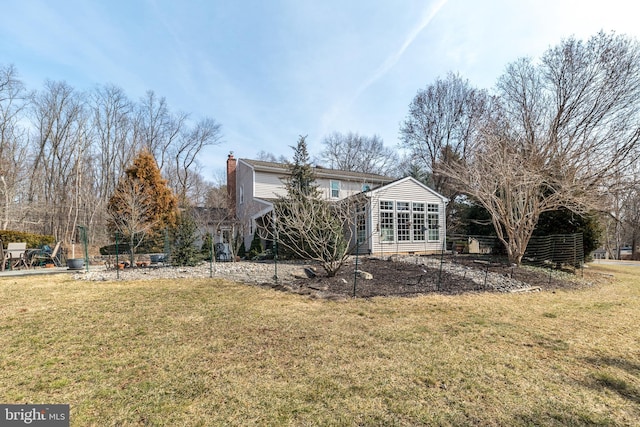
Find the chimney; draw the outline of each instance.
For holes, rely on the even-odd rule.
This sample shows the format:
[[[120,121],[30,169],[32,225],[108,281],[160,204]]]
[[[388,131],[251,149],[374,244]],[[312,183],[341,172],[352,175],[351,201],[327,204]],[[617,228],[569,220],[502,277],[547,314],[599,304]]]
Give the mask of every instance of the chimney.
[[[235,216],[236,210],[236,164],[237,162],[233,155],[233,152],[230,152],[227,159],[227,188],[228,206],[231,212],[232,216],[236,217]]]

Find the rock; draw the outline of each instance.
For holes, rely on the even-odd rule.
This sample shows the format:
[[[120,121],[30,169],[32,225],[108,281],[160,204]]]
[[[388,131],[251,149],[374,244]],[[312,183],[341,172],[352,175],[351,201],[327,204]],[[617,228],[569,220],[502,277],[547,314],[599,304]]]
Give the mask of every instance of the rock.
[[[299,268],[301,269],[297,269],[290,272],[291,276],[297,279],[303,279],[311,277],[307,275],[307,268]]]
[[[311,278],[315,278],[317,275],[315,270],[311,267],[305,267],[304,270],[303,270],[306,275],[306,277]]]
[[[365,280],[371,280],[373,279],[373,275],[370,273],[360,270],[356,270],[357,277],[358,277]]]

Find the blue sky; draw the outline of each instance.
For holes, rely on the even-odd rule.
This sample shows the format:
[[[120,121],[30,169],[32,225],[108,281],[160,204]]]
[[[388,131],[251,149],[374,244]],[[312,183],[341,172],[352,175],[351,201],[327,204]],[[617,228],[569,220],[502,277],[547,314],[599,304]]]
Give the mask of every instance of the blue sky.
[[[397,146],[399,127],[416,92],[450,71],[459,73],[477,87],[491,88],[508,63],[522,56],[537,57],[550,46],[571,35],[584,39],[600,30],[614,31],[640,38],[640,5],[634,0],[519,0],[225,0],[3,0],[0,30],[0,65],[14,64],[29,89],[42,89],[44,79],[63,80],[80,91],[108,83],[122,87],[130,98],[137,101],[148,89],[165,98],[172,110],[189,112],[194,119],[210,116],[222,124],[223,144],[206,150],[200,160],[205,178],[218,177],[230,150],[238,157],[253,158],[260,150],[289,157],[299,135],[307,135],[311,154],[319,152],[323,136],[335,131],[381,136],[388,147]]]

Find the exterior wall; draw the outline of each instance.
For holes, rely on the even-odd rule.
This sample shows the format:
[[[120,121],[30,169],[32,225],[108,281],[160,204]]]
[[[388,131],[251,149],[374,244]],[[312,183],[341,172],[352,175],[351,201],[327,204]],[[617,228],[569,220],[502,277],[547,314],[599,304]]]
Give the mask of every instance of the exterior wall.
[[[363,191],[364,182],[360,181],[352,181],[336,178],[324,178],[317,177],[316,182],[323,198],[327,200],[341,200],[359,193]],[[332,190],[331,185],[331,181],[339,183],[339,197],[337,198],[331,197]],[[373,186],[369,184],[371,188]]]
[[[277,197],[286,195],[286,191],[282,179],[283,175],[279,173],[267,172],[257,170],[255,173],[255,192],[254,197],[259,198],[272,199]]]
[[[247,214],[247,206],[249,205],[249,201],[253,200],[254,196],[254,188],[253,184],[254,176],[253,168],[241,160],[237,163],[236,172],[236,202],[238,217],[241,218]]]
[[[419,252],[434,253],[442,250],[446,236],[445,210],[446,208],[445,199],[413,180],[402,179],[398,182],[372,192],[371,197],[370,210],[371,228],[372,232],[369,241],[369,248],[372,254]],[[392,241],[382,241],[380,205],[381,200],[394,202],[394,211],[396,214],[396,202],[425,203],[425,208],[429,204],[438,204],[439,223],[438,240],[429,240],[427,230],[424,240],[415,240],[401,241],[397,240],[398,229],[397,218],[394,214],[394,236]],[[427,214],[425,210],[425,226],[427,219]]]
[[[316,184],[323,198],[327,200],[340,200],[346,198],[363,191],[364,182],[360,181],[352,181],[343,179],[335,178],[316,177]],[[278,172],[255,170],[255,197],[260,198],[272,199],[281,196],[285,196],[286,192],[283,182],[284,175]],[[339,182],[339,197],[335,198],[331,197],[331,182]],[[372,188],[374,184],[366,184]]]

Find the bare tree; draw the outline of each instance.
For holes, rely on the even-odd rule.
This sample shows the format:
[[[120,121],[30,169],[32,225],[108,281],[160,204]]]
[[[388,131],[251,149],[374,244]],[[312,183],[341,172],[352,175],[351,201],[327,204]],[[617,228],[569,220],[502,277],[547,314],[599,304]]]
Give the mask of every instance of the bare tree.
[[[638,249],[640,245],[640,166],[634,165],[633,170],[629,170],[624,179],[628,185],[622,187],[623,191],[617,192],[622,196],[617,200],[618,214],[617,218],[619,223],[617,228],[616,239],[617,258],[620,258],[620,251],[624,243],[630,245],[632,250],[632,259],[639,260],[640,256]]]
[[[269,153],[263,150],[262,150],[258,152],[256,156],[256,160],[271,162],[276,163],[287,163],[288,159],[285,156],[281,155],[279,157],[272,153]]]
[[[300,258],[319,262],[329,276],[334,276],[344,263],[351,251],[352,236],[355,231],[356,211],[351,198],[335,204],[322,199],[316,183],[314,174],[309,159],[306,142],[306,137],[300,136],[294,151],[293,161],[287,164],[290,174],[284,181],[287,195],[280,198],[273,204],[273,216],[268,218],[263,231],[272,239]]]
[[[440,79],[418,92],[409,106],[409,112],[400,129],[403,146],[411,152],[414,162],[423,167],[428,176],[427,184],[453,201],[460,192],[450,185],[448,176],[438,173],[440,165],[459,160],[465,156],[469,144],[476,134],[480,124],[484,121],[490,105],[490,98],[486,91],[473,88],[468,81],[455,74],[449,73],[445,79]]]
[[[74,225],[80,206],[77,198],[80,187],[80,163],[84,161],[88,147],[92,144],[91,135],[87,130],[88,118],[84,95],[77,92],[64,82],[47,81],[43,90],[33,96],[33,119],[36,132],[36,148],[32,165],[28,195],[31,209],[43,226],[44,232],[52,234],[65,241],[70,241],[75,232]]]
[[[122,179],[111,199],[110,203],[118,208],[108,210],[109,214],[110,223],[114,230],[120,233],[128,240],[131,265],[134,265],[134,259],[135,251],[159,223],[159,218],[154,211],[153,195],[145,190],[145,184],[139,179]]]
[[[0,196],[0,229],[6,230],[10,223],[19,219],[17,200],[20,200],[20,188],[24,183],[27,173],[26,163],[28,138],[26,130],[19,124],[21,114],[25,107],[27,94],[23,84],[19,79],[15,68],[11,65],[0,67]]]
[[[117,184],[118,177],[122,175],[125,169],[132,161],[134,156],[137,151],[133,144],[132,132],[133,128],[133,112],[134,106],[124,93],[122,89],[113,85],[105,85],[95,89],[91,98],[91,104],[93,117],[92,128],[96,135],[94,154],[99,166],[97,180],[99,184],[99,196],[105,205]]]
[[[357,206],[357,198],[347,199],[337,203],[332,203],[321,199],[284,198],[274,205],[274,215],[271,223],[267,228],[269,235],[301,259],[316,261],[321,265],[329,277],[333,277],[344,264],[354,248],[354,240]]]
[[[360,135],[357,133],[349,132],[345,134],[334,132],[323,139],[322,143],[325,147],[319,156],[319,160],[326,163],[330,167],[336,169],[356,172],[395,176],[398,174],[398,166],[399,162],[397,153],[393,150],[384,146],[382,139],[377,135],[370,137]]]
[[[145,96],[141,99],[138,109],[137,117],[135,122],[136,128],[135,135],[137,139],[136,144],[137,148],[145,148],[149,150],[157,160],[158,166],[162,172],[166,163],[170,161],[171,155],[171,148],[184,130],[185,121],[187,120],[187,114],[172,114],[164,97],[158,98],[156,94],[152,91],[148,91]]]
[[[626,169],[636,160],[640,131],[640,49],[637,42],[622,36],[601,33],[584,42],[570,39],[547,51],[539,65],[528,59],[522,59],[510,64],[498,83],[498,99],[493,117],[477,128],[478,134],[467,147],[463,162],[438,165],[438,172],[452,180],[458,190],[471,195],[490,212],[498,237],[506,247],[511,262],[519,264],[541,213],[563,207],[579,213],[601,206],[606,185],[615,174]]]
[[[79,92],[65,82],[46,81],[42,89],[29,93],[20,80],[14,67],[0,65],[0,228],[15,227],[22,230],[55,235],[58,240],[71,241],[77,225],[88,225],[92,237],[103,238],[107,237],[106,216],[107,203],[127,165],[131,163],[135,154],[146,147],[155,154],[162,172],[171,182],[171,187],[180,194],[184,204],[203,202],[209,184],[202,178],[198,158],[206,147],[221,142],[220,125],[209,117],[191,124],[187,114],[170,111],[165,99],[157,96],[151,90],[137,103],[132,103],[120,88],[112,85],[103,85],[88,93]]]
[[[198,163],[196,162],[197,157],[205,147],[219,144],[222,137],[221,132],[221,125],[211,118],[200,120],[192,129],[185,129],[173,148],[172,155],[174,160],[175,174],[175,182],[173,186],[182,204],[185,204],[191,191],[196,183]]]

